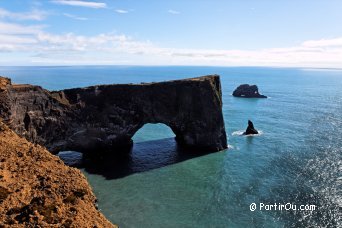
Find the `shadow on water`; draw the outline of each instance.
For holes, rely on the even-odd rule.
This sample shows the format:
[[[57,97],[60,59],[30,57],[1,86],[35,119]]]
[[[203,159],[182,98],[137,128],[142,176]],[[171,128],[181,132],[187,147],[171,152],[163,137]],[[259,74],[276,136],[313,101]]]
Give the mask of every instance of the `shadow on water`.
[[[62,152],[58,155],[67,165],[85,169],[85,171],[91,174],[103,175],[107,179],[118,179],[133,174],[147,171],[163,167],[181,162],[190,159],[204,155],[209,153],[200,153],[193,151],[189,151],[188,149],[178,145],[174,138],[165,138],[156,140],[134,143],[132,148],[130,150],[110,153],[104,153],[100,151],[92,153],[81,154],[81,153],[70,151],[66,152]]]

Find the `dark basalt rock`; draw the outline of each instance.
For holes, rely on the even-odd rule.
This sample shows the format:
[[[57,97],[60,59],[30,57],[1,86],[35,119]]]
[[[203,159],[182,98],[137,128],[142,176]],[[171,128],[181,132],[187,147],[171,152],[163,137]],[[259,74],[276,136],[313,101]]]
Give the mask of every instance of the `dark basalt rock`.
[[[244,131],[244,135],[249,135],[258,134],[258,131],[255,129],[253,124],[252,121],[248,120],[248,126],[245,132]]]
[[[178,142],[186,146],[207,151],[217,151],[227,148],[226,134],[222,112],[222,105],[221,88],[219,76],[214,75],[196,78],[156,83],[102,85],[51,92],[38,86],[28,85],[15,85],[8,79],[0,77],[0,116],[6,124],[18,134],[25,137],[30,141],[46,146],[49,150],[55,153],[65,150],[73,150],[83,152],[97,149],[112,150],[118,147],[129,147],[132,143],[131,137],[146,123],[163,123],[169,126],[175,134]]]
[[[233,93],[233,96],[237,97],[250,98],[267,98],[267,96],[259,94],[258,87],[255,85],[242,84],[235,89]]]

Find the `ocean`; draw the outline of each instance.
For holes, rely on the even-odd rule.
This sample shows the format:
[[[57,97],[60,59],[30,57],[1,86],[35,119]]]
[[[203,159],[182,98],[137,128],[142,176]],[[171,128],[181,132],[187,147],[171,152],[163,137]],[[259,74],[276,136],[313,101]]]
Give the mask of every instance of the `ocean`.
[[[59,67],[0,67],[0,74],[10,77],[14,83],[26,83],[38,85],[50,90],[56,90],[100,84],[154,82],[200,76],[210,74],[220,74],[223,96],[223,110],[229,146],[229,150],[198,156],[178,147],[174,139],[174,135],[170,128],[162,124],[147,124],[135,134],[133,150],[128,155],[112,156],[103,158],[81,155],[75,152],[64,152],[59,154],[67,163],[78,166],[86,176],[98,199],[98,207],[109,220],[123,228],[128,227],[300,227],[342,227],[342,70],[330,69],[274,68],[258,67],[176,67],[108,66],[63,66]],[[235,98],[231,94],[238,85],[247,83],[258,85],[260,93],[268,96],[268,99],[253,99]],[[253,137],[240,135],[247,126],[248,119],[252,120],[255,128],[262,133]]]

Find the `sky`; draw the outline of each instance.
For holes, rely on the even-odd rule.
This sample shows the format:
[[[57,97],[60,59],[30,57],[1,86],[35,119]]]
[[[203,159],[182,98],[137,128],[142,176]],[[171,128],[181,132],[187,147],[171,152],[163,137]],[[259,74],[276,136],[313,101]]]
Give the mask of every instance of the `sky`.
[[[342,0],[245,0],[241,1],[235,0],[105,0],[0,0],[0,66],[37,65],[187,65],[218,66],[258,66],[342,68]]]

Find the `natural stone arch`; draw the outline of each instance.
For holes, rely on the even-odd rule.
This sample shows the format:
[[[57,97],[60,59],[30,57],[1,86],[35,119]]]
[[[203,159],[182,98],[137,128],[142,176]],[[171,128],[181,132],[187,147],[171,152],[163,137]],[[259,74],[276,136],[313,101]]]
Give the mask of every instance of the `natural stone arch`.
[[[145,123],[162,123],[170,127],[174,132],[178,142],[186,146],[207,151],[217,151],[227,148],[226,134],[222,112],[222,100],[219,76],[214,75],[196,78],[156,83],[103,85],[63,90],[54,92],[50,92],[37,86],[25,85],[11,85],[10,81],[2,78],[5,84],[1,106],[8,107],[8,111],[2,111],[0,114],[15,131],[30,140],[44,145],[53,152],[64,150],[89,151],[101,149],[106,150],[113,150],[117,147],[131,146],[133,136]]]

